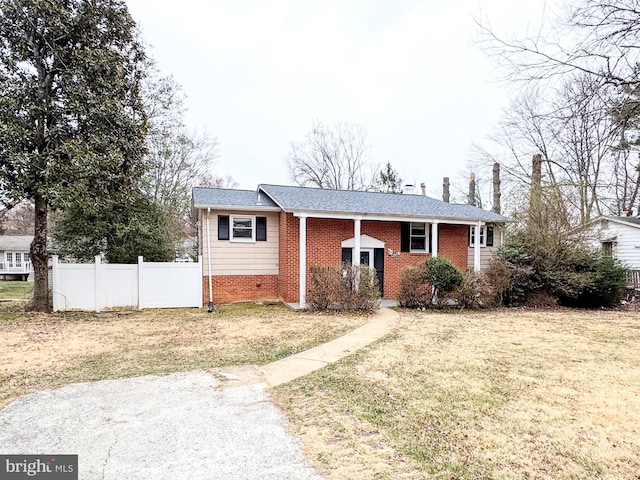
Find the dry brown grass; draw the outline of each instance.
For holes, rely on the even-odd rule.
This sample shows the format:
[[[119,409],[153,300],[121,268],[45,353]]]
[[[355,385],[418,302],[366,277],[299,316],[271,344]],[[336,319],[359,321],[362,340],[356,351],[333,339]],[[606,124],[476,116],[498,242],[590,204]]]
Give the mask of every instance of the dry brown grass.
[[[475,479],[479,478],[594,479],[640,479],[640,314],[634,312],[562,311],[545,312],[503,311],[477,314],[404,313],[398,333],[345,360],[275,390],[274,397],[289,416],[293,429],[303,438],[307,455],[314,460],[319,472],[331,479]]]
[[[142,312],[75,313],[48,315],[24,312],[3,303],[0,307],[0,408],[19,396],[33,391],[73,383],[150,374],[165,374],[174,372],[246,364],[265,364],[329,340],[364,323],[368,317],[309,315],[291,311],[282,305],[260,306],[249,304],[223,306],[210,315],[203,309],[146,310]]]

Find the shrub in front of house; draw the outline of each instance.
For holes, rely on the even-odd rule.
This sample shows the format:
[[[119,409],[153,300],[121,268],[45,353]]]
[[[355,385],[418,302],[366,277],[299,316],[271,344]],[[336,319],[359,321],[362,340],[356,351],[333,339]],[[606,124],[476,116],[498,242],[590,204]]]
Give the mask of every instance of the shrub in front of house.
[[[509,286],[504,290],[502,295],[505,305],[526,305],[532,296],[546,295],[557,299],[560,305],[572,307],[585,308],[612,307],[618,304],[623,296],[626,283],[626,269],[617,262],[568,239],[564,242],[552,246],[535,244],[525,233],[520,233],[497,251],[497,265],[504,265],[509,271]]]
[[[452,291],[462,283],[463,279],[462,273],[447,259],[443,257],[432,257],[424,262],[424,277],[427,283],[432,287],[431,298],[432,304],[439,294],[446,294]]]
[[[478,272],[468,269],[463,274],[461,283],[440,300],[451,303],[460,308],[478,310],[476,309],[492,308],[498,304],[498,291],[492,284],[487,274],[483,272]]]
[[[463,283],[463,275],[450,261],[443,257],[434,257],[427,260],[419,266],[405,268],[401,274],[398,300],[400,307],[411,308],[421,308],[437,306],[445,306],[456,303],[455,298],[450,294]]]
[[[401,308],[425,308],[430,306],[431,298],[431,289],[425,280],[424,271],[423,266],[408,266],[403,269],[400,276],[400,286],[397,300]]]
[[[338,311],[371,313],[378,307],[380,292],[375,270],[365,266],[352,265],[346,262],[341,265],[329,266],[310,266],[310,282],[307,303],[310,309],[316,311]]]

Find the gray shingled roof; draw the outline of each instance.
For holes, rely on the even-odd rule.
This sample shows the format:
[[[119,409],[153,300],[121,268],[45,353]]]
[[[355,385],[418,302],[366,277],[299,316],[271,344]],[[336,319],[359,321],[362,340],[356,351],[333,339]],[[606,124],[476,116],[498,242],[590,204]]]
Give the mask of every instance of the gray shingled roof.
[[[201,187],[194,187],[192,192],[193,196],[193,203],[194,207],[225,207],[254,208],[258,210],[262,208],[276,208],[278,207],[268,196],[252,190],[225,189]]]
[[[30,245],[33,239],[33,236],[23,235],[6,235],[4,236],[0,236],[0,251],[30,251]]]
[[[305,211],[396,216],[453,219],[469,221],[502,222],[510,221],[507,217],[468,205],[447,203],[427,196],[415,195],[325,189],[261,184],[257,189],[266,193],[282,208],[286,211]]]
[[[615,216],[605,216],[604,218],[616,221],[624,222],[640,226],[640,218],[638,217]]]

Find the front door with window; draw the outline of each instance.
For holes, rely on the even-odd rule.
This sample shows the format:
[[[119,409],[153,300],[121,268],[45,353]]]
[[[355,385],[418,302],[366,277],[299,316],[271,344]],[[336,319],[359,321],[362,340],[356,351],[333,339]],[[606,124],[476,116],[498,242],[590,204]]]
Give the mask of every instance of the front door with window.
[[[376,270],[376,274],[378,281],[381,294],[384,295],[384,248],[363,248],[360,252],[360,264],[365,265]],[[354,248],[347,246],[343,246],[342,251],[342,261],[350,263],[355,263],[353,258]]]

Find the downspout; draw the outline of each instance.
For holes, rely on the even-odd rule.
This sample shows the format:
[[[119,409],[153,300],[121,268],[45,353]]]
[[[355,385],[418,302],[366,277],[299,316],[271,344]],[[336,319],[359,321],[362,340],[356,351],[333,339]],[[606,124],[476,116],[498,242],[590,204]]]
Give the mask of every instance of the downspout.
[[[207,210],[207,249],[208,271],[208,282],[209,292],[208,313],[213,312],[214,308],[213,300],[212,277],[211,257],[210,224],[210,207]]]

